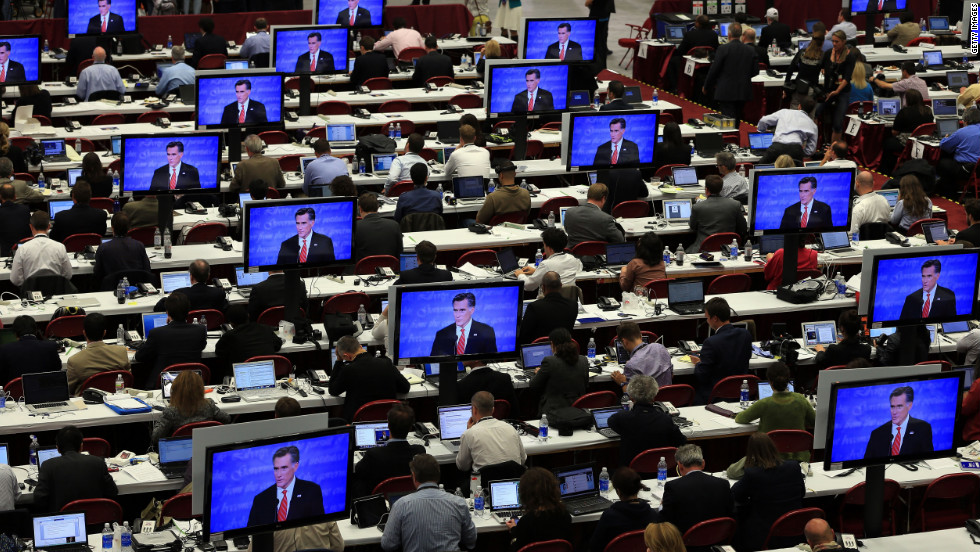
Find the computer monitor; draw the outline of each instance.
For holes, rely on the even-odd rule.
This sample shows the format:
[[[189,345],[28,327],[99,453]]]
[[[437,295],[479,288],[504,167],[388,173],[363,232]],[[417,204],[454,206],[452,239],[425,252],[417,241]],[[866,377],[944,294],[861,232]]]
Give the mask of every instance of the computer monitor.
[[[73,545],[79,545],[84,546],[87,541],[86,523],[84,511],[77,513],[60,513],[33,517],[33,546],[37,548],[55,551]]]
[[[412,253],[404,253],[400,255],[400,271],[402,272],[413,269],[418,267],[418,258],[416,254]]]
[[[167,313],[145,313],[141,315],[143,334],[144,339],[151,330],[157,327],[167,325]]]
[[[879,116],[890,117],[896,117],[901,107],[901,98],[879,98],[877,108]]]
[[[774,164],[764,164],[760,163],[758,164],[754,164],[753,166],[753,170],[764,170],[776,168]]]
[[[913,462],[935,458],[943,458],[956,455],[955,430],[959,419],[964,375],[962,372],[945,372],[937,374],[887,377],[871,381],[831,384],[824,465],[826,470],[836,470],[883,464]],[[895,430],[901,431],[901,438],[895,439]]]
[[[686,166],[679,166],[675,167],[671,167],[671,174],[673,183],[677,186],[687,186],[692,187],[700,185],[696,167]]]
[[[569,85],[569,66],[560,61],[487,60],[485,72],[485,103],[489,116],[518,114],[531,115],[551,113],[566,110]],[[535,98],[529,98],[529,89],[535,90]]]
[[[349,6],[353,3],[348,0],[317,0],[314,20],[317,25],[340,25],[344,27],[353,27],[357,28],[370,27],[382,27],[384,0],[360,0],[356,2],[355,12],[351,13]]]
[[[467,176],[465,177],[453,177],[452,182],[453,194],[458,199],[467,199],[485,197],[484,182],[483,176]]]
[[[397,153],[375,153],[371,155],[371,169],[373,173],[385,173],[389,172],[393,160],[397,157]]]
[[[464,405],[440,406],[437,413],[441,440],[448,440],[459,439],[462,434],[467,428],[468,422],[471,416],[471,406],[468,404]]]
[[[642,168],[652,166],[658,130],[659,113],[652,110],[632,110],[625,112],[588,112],[563,114],[561,154],[568,171],[622,168]]]
[[[159,453],[159,460],[161,464],[165,464],[177,462],[187,462],[191,460],[192,456],[192,436],[181,437],[161,438],[158,443]]]
[[[255,69],[247,71],[197,71],[196,104],[197,110],[196,125],[198,129],[213,128],[266,127],[275,127],[282,123],[284,97],[283,92],[283,74],[267,69]]]
[[[936,116],[957,116],[957,107],[955,98],[944,98],[942,99],[936,99],[932,100],[933,106],[933,114]]]
[[[49,202],[49,214],[52,220],[53,220],[58,213],[67,209],[71,209],[74,204],[73,200],[55,200]]]
[[[892,189],[886,190],[882,189],[877,191],[876,193],[884,198],[888,201],[889,207],[894,208],[898,199],[899,189]]]
[[[6,54],[7,66],[3,84],[7,86],[13,86],[29,84],[36,84],[41,82],[40,71],[41,39],[40,35],[21,35],[17,36],[0,36],[0,55]]]
[[[871,0],[850,0],[849,4],[849,8],[853,14],[864,13],[874,14],[882,12],[892,13],[906,10],[907,0],[885,0],[883,10],[878,10],[878,2]]]
[[[312,74],[325,75],[345,72],[347,68],[347,55],[350,44],[349,37],[349,29],[335,25],[326,26],[292,25],[280,26],[275,24],[272,28],[270,62],[276,71],[286,74]],[[310,58],[315,55],[315,59]]]
[[[955,333],[964,333],[970,331],[970,323],[967,321],[957,321],[953,322],[942,323],[942,333],[946,334]]]
[[[773,135],[772,133],[752,133],[748,133],[750,149],[755,150],[764,150],[770,147],[772,143]]]
[[[81,177],[82,173],[82,169],[79,167],[76,167],[67,169],[67,174],[68,184],[70,188],[73,188],[77,179]]]
[[[0,443],[0,464],[9,465],[8,445],[5,443]]]
[[[567,61],[594,61],[597,20],[586,18],[524,18],[524,32],[520,34],[519,51],[523,59],[531,60],[544,59]]]
[[[883,20],[883,29],[885,32],[889,31],[893,28],[901,23],[900,18],[896,17],[884,17]]]
[[[160,373],[161,398],[164,400],[169,400],[171,396],[171,391],[173,383],[181,372],[173,372],[165,371]],[[196,373],[203,378],[203,374],[201,370],[184,370],[187,371],[191,371]]]
[[[849,230],[855,172],[852,168],[815,168],[753,171],[750,199],[750,229],[757,233],[808,233],[835,230]],[[805,220],[803,203],[807,204]]]
[[[521,346],[521,365],[525,370],[534,369],[540,367],[545,357],[553,355],[550,342],[542,342],[531,344]]]
[[[244,262],[248,272],[329,266],[350,263],[353,257],[353,240],[355,221],[355,197],[326,197],[250,202],[246,204],[243,220],[244,225],[243,242]],[[303,237],[308,249],[304,255],[302,248]]]
[[[923,65],[928,68],[931,67],[939,67],[943,65],[943,52],[939,50],[925,50],[922,52],[923,60]]]
[[[822,20],[818,19],[807,19],[805,22],[806,32],[812,34],[814,31],[814,25]]]
[[[797,42],[799,52],[800,51],[805,51],[809,46],[811,42],[811,40],[802,40],[802,39]]]
[[[939,241],[944,241],[949,239],[948,231],[945,221],[936,221],[938,222],[922,223],[921,225],[926,242],[930,244],[935,244]]]
[[[225,70],[245,70],[249,69],[249,60],[225,60]]]
[[[949,25],[949,21],[947,16],[928,16],[928,31],[949,31],[950,27]]]
[[[205,537],[218,533],[228,537],[255,534],[347,517],[350,508],[354,436],[352,426],[335,428],[253,440],[207,448],[204,493],[204,511],[203,524]],[[294,503],[284,521],[278,521],[276,510],[279,503],[275,489],[280,485],[293,485]],[[298,495],[303,495],[303,508],[299,507]]]
[[[592,97],[591,93],[586,90],[574,90],[569,92],[568,104],[567,108],[580,108],[590,106]]]
[[[356,129],[354,123],[341,123],[337,124],[326,124],[325,134],[328,142],[352,142],[356,140]]]
[[[353,426],[354,428],[355,448],[358,450],[365,450],[385,445],[391,436],[387,421],[372,421],[368,422],[354,422]]]
[[[946,74],[948,87],[956,92],[962,87],[970,86],[969,85],[968,71],[959,70],[955,71],[948,71]]]
[[[676,41],[682,41],[687,30],[687,25],[666,25],[665,29],[666,31],[666,36],[667,40],[671,42]]]
[[[67,29],[69,38],[79,35],[113,35],[136,31],[137,5],[136,0],[120,0],[99,2],[91,0],[68,0],[67,13]]]
[[[422,364],[423,372],[426,377],[438,376],[440,372],[440,363],[426,363]],[[457,368],[456,372],[461,373],[465,372],[465,366],[461,361],[455,364]]]
[[[690,199],[669,200],[665,199],[663,202],[663,211],[665,219],[669,222],[677,222],[689,220],[691,215],[692,205]]]
[[[194,192],[216,192],[218,187],[222,149],[221,136],[215,133],[176,135],[140,135],[122,137],[120,191],[159,194],[180,194]]]
[[[391,333],[393,337],[392,358],[397,359],[399,364],[483,359],[514,358],[517,353],[517,334],[522,304],[521,298],[523,283],[515,280],[429,284],[409,286],[392,286],[389,291],[389,324],[394,322]],[[455,329],[456,325],[468,325],[470,329],[461,354],[456,353],[459,345]]]
[[[183,288],[190,287],[191,285],[190,275],[188,271],[175,271],[173,272],[165,272],[161,273],[161,283],[163,291],[166,294],[172,293],[178,289]]]
[[[761,400],[773,396],[773,389],[770,382],[766,381],[759,381],[758,384],[758,396],[759,400]],[[793,382],[791,380],[787,385],[786,392],[794,392]]]
[[[632,259],[636,257],[636,242],[624,242],[622,243],[610,243],[606,244],[606,263],[613,266],[618,265],[627,265]]]
[[[946,137],[956,132],[960,127],[960,122],[958,118],[939,118],[935,120],[937,129],[937,134],[941,137]]]
[[[239,287],[246,287],[253,286],[266,280],[269,276],[269,272],[264,272],[260,271],[256,272],[245,272],[244,267],[236,267],[236,285]]]
[[[827,345],[836,343],[838,339],[836,324],[834,321],[822,321],[818,322],[806,322],[802,323],[802,331],[804,344],[809,347],[820,345]]]
[[[37,452],[38,460],[38,467],[40,468],[41,465],[48,460],[54,458],[61,456],[60,452],[57,449],[57,447],[52,445],[53,446],[45,446],[39,447]]]

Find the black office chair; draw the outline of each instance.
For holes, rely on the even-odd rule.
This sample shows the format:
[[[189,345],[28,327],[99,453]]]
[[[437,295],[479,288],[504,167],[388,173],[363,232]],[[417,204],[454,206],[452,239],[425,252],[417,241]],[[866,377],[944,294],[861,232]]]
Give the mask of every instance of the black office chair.
[[[400,222],[400,227],[403,232],[430,231],[431,230],[445,230],[445,222],[441,214],[435,213],[413,213],[404,217]]]
[[[114,90],[103,90],[91,93],[85,101],[97,101],[105,99],[119,101],[122,99],[122,95],[118,91]]]
[[[859,228],[859,240],[873,240],[884,239],[887,232],[891,230],[891,228],[889,224],[885,222],[872,222],[863,224]]]
[[[521,477],[526,470],[525,466],[514,461],[510,460],[505,462],[491,465],[484,466],[480,471],[481,477],[481,484],[485,489],[489,488],[489,482],[506,479],[517,479]]]
[[[249,59],[250,66],[257,68],[262,68],[269,67],[270,61],[270,54],[267,52],[252,55]]]
[[[70,280],[59,274],[47,270],[43,270],[25,279],[20,289],[22,297],[29,296],[31,291],[40,291],[46,298],[56,295],[77,293],[78,289],[72,284]]]

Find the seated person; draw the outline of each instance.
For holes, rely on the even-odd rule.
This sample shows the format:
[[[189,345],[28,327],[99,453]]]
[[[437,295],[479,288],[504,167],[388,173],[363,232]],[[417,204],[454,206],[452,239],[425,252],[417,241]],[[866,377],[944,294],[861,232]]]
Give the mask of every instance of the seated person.
[[[258,322],[261,314],[270,308],[283,306],[284,296],[286,289],[286,277],[282,270],[278,271],[270,271],[269,277],[264,281],[252,287],[252,291],[249,297],[248,306],[249,318]],[[306,285],[300,280],[296,285],[296,292],[299,296],[299,307],[305,311],[307,307]]]
[[[626,388],[626,392],[633,401],[632,410],[614,413],[608,420],[609,426],[620,435],[619,464],[627,467],[637,455],[648,449],[664,447],[678,447],[688,441],[674,423],[670,415],[654,405],[659,388],[656,381],[651,376],[637,375],[632,378]]]
[[[506,161],[496,169],[499,179],[499,185],[493,192],[488,195],[476,216],[476,221],[481,224],[490,224],[493,218],[498,215],[503,215],[516,212],[522,212],[527,213],[530,209],[531,203],[529,191],[518,186],[516,180],[516,166],[511,161]]]
[[[490,174],[490,155],[487,149],[476,144],[477,136],[477,129],[471,125],[465,124],[460,126],[460,143],[447,160],[444,167],[444,175],[449,176],[481,176],[485,178]]]
[[[926,194],[919,180],[914,175],[904,175],[899,182],[899,190],[898,200],[892,213],[890,221],[893,226],[898,228],[905,233],[913,223],[919,220],[932,217],[933,207],[931,200]]]
[[[816,345],[817,354],[815,360],[816,367],[821,370],[827,367],[845,365],[857,358],[871,359],[871,346],[860,341],[863,334],[861,321],[855,309],[850,309],[841,313],[838,322],[838,329],[842,337],[840,342],[829,345],[825,349],[823,345]]]
[[[151,267],[145,246],[140,242],[127,236],[131,225],[129,216],[119,211],[112,216],[111,223],[113,234],[112,239],[100,245],[96,252],[93,280],[96,285],[100,285],[105,277],[121,271],[134,270],[150,271]]]
[[[629,358],[624,367],[625,374],[615,370],[611,375],[612,380],[624,387],[629,379],[636,375],[642,375],[654,378],[659,386],[671,385],[673,368],[669,352],[660,342],[644,343],[642,333],[638,325],[633,322],[622,322],[617,329],[617,337],[629,354]]]
[[[602,210],[608,200],[609,190],[605,184],[597,182],[589,187],[587,194],[587,204],[569,209],[565,217],[565,230],[568,235],[568,246],[570,250],[579,243],[586,241],[604,241],[610,243],[621,243],[625,241],[623,229],[617,224],[611,215]]]
[[[245,305],[236,304],[229,307],[225,316],[227,323],[233,327],[224,333],[218,340],[215,346],[215,356],[221,361],[225,370],[230,370],[232,364],[243,362],[252,357],[272,355],[280,351],[283,342],[271,326],[251,321]]]
[[[806,492],[805,481],[798,462],[781,458],[771,438],[764,433],[758,432],[749,435],[745,464],[745,475],[731,487],[731,492],[740,510],[737,541],[743,543],[739,549],[752,550],[761,550],[773,523],[782,515],[802,507],[802,501]]]
[[[331,375],[328,390],[333,397],[345,393],[343,417],[350,422],[359,408],[368,402],[384,399],[396,399],[398,394],[408,393],[410,385],[402,374],[387,357],[374,357],[363,349],[357,339],[351,336],[343,336],[336,344],[338,363]]]
[[[400,222],[404,217],[414,213],[433,213],[441,215],[443,211],[442,193],[427,188],[427,181],[429,172],[427,163],[421,162],[411,166],[409,170],[411,178],[415,187],[411,190],[403,193],[398,197],[394,216],[395,220]]]
[[[690,230],[696,234],[696,240],[687,249],[687,253],[698,253],[702,242],[710,235],[723,232],[733,232],[741,236],[746,235],[747,223],[742,211],[742,205],[737,200],[721,196],[724,181],[717,175],[708,175],[705,181],[705,190],[706,199],[693,205],[688,223]]]
[[[206,398],[203,379],[194,371],[183,371],[174,379],[171,389],[170,404],[163,411],[161,416],[155,421],[151,438],[154,445],[162,438],[170,437],[179,428],[190,423],[205,421],[217,421],[223,424],[231,423],[231,416],[219,408],[212,399]]]
[[[621,268],[619,279],[621,291],[633,292],[637,287],[644,287],[649,283],[656,280],[666,279],[666,266],[663,260],[664,244],[655,232],[651,231],[643,234],[637,243],[636,252],[636,257],[625,266]]]
[[[521,524],[514,520],[507,520],[506,524],[510,530],[511,543],[510,548],[511,552],[515,552],[532,543],[564,538],[572,533],[571,517],[560,498],[558,480],[551,471],[538,467],[533,467],[526,471],[520,479],[518,490],[520,502],[525,513],[520,519]]]
[[[766,264],[764,270],[764,276],[767,282],[767,290],[777,290],[783,283],[783,272],[784,248],[780,248],[775,252],[766,254]],[[806,270],[818,270],[818,251],[806,247],[806,240],[801,237],[798,241],[798,249],[797,268],[798,272]]]
[[[681,532],[685,532],[693,526],[700,522],[721,517],[732,517],[733,505],[730,483],[726,480],[704,472],[705,462],[701,448],[693,444],[687,444],[679,447],[675,455],[676,469],[679,477],[669,481],[664,485],[661,513],[662,519],[676,526]]]
[[[49,213],[41,209],[32,213],[30,221],[30,227],[34,237],[18,247],[14,256],[10,273],[10,282],[16,286],[22,286],[34,277],[41,275],[59,275],[66,280],[70,280],[72,276],[72,266],[64,245],[49,238],[50,220]],[[65,282],[66,289],[75,290],[69,282]]]
[[[528,384],[529,388],[541,391],[541,398],[539,402],[538,414],[552,414],[557,409],[569,406],[586,392],[588,380],[588,359],[578,354],[578,346],[572,339],[569,331],[563,328],[558,328],[549,333],[549,338],[553,355],[544,358],[541,366],[535,369],[535,375]]]
[[[188,323],[187,320],[190,304],[187,296],[179,292],[174,292],[166,299],[167,325],[155,327],[147,333],[141,346],[137,349],[134,360],[139,363],[153,364],[145,381],[145,389],[156,389],[159,385],[160,374],[165,368],[174,364],[190,362],[200,362],[202,353],[206,345],[206,328],[199,324]]]
[[[61,370],[62,366],[58,351],[59,347],[57,342],[40,339],[35,321],[30,315],[18,315],[10,327],[18,340],[0,347],[0,380],[5,385],[26,373],[52,372]]]
[[[578,312],[577,302],[562,295],[562,282],[558,273],[553,271],[544,273],[540,266],[537,273],[543,275],[541,287],[543,296],[528,305],[521,320],[519,336],[519,344],[528,344],[541,337],[548,336],[554,329],[563,328],[571,332],[573,328]]]
[[[83,332],[86,342],[85,348],[70,356],[67,361],[67,373],[70,393],[74,396],[79,394],[83,390],[81,386],[90,377],[99,373],[120,370],[130,370],[130,362],[126,346],[121,344],[113,345],[107,345],[103,342],[106,332],[107,323],[104,315],[97,312],[92,312],[85,315],[83,326]]]
[[[593,552],[604,552],[605,548],[614,538],[627,532],[645,529],[649,524],[659,522],[660,518],[659,512],[651,507],[649,503],[638,498],[638,494],[643,485],[640,475],[628,467],[621,467],[613,473],[611,484],[619,499],[608,509],[603,512],[592,534],[589,550]]]
[[[190,311],[212,309],[223,312],[229,307],[225,291],[220,287],[207,285],[210,278],[210,265],[206,260],[198,259],[191,262],[188,268],[191,286],[174,290],[185,294],[190,302]],[[154,310],[160,312],[165,310],[165,297],[156,304]]]
[[[414,430],[415,418],[414,411],[409,405],[400,403],[393,406],[387,413],[388,428],[391,436],[385,445],[366,450],[362,458],[354,467],[355,496],[365,496],[372,493],[376,485],[389,478],[410,475],[409,463],[414,456],[426,453],[423,446],[410,444],[407,439],[409,432]]]
[[[92,188],[85,180],[78,180],[70,192],[74,204],[71,208],[60,212],[55,215],[53,228],[51,232],[52,239],[62,242],[69,236],[77,234],[94,233],[104,237],[106,230],[106,222],[107,214],[105,210],[89,206],[92,195]]]
[[[493,417],[494,403],[494,396],[486,391],[480,391],[473,395],[471,402],[471,417],[460,439],[460,447],[456,457],[456,467],[463,472],[478,471],[488,466],[492,466],[506,462],[512,462],[523,465],[527,457],[522,441],[515,428],[508,423]]]
[[[451,272],[447,270],[437,268],[435,264],[437,253],[437,248],[433,243],[427,240],[423,240],[416,245],[415,249],[418,265],[417,267],[401,273],[399,277],[392,285],[444,282],[449,282],[453,280]]]
[[[752,351],[751,347],[752,337],[746,329],[735,327],[730,324],[731,310],[726,300],[717,296],[705,302],[705,314],[709,326],[714,330],[714,334],[707,338],[701,348],[700,356],[690,355],[691,362],[695,364],[695,375],[698,381],[697,390],[697,404],[706,404],[715,384],[725,377],[748,373],[748,364]]]
[[[500,372],[479,362],[475,362],[473,366],[469,366],[470,370],[468,374],[457,382],[457,399],[460,404],[471,402],[474,396],[481,391],[490,393],[497,400],[503,400],[509,402],[511,414],[519,412],[519,405],[512,378],[508,373]]]
[[[429,174],[429,170],[426,160],[422,158],[420,154],[425,147],[425,139],[421,134],[414,132],[407,137],[404,154],[392,160],[389,172],[385,182],[384,192],[387,194],[392,186],[397,183],[411,180],[418,186],[418,182],[413,179],[411,173],[411,168],[418,164],[425,165],[425,180],[427,180]]]
[[[81,432],[75,425],[68,425],[59,430],[56,437],[57,449],[60,456],[47,460],[40,466],[37,486],[34,491],[34,502],[42,511],[57,512],[65,505],[75,500],[99,498],[115,498],[119,492],[103,458],[80,453],[83,437]]]
[[[366,191],[358,197],[358,208],[361,218],[356,223],[354,239],[354,252],[355,262],[369,256],[378,255],[388,255],[399,258],[403,250],[403,240],[400,225],[390,218],[382,217],[379,213],[379,203],[376,195]]]
[[[575,286],[578,273],[582,270],[582,262],[577,258],[566,251],[568,240],[564,231],[558,228],[546,228],[541,234],[543,245],[543,252],[544,258],[536,268],[529,263],[525,267],[517,269],[514,273],[524,284],[525,291],[539,290],[543,276],[550,271],[557,273],[563,286]],[[537,296],[543,296],[543,290]]]

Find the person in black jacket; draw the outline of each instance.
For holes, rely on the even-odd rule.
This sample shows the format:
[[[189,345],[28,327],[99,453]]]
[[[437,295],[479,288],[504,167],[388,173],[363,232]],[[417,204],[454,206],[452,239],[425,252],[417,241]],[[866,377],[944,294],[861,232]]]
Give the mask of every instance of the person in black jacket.
[[[210,278],[210,264],[201,258],[191,262],[188,269],[190,276],[191,286],[174,290],[186,295],[190,303],[190,310],[214,309],[223,312],[229,307],[226,295],[222,288],[208,285],[207,283]],[[162,298],[156,305],[154,310],[160,312],[164,311],[166,298]]]
[[[219,35],[214,34],[214,20],[209,17],[204,17],[199,20],[198,25],[203,35],[196,40],[193,48],[194,54],[190,64],[191,66],[196,67],[203,56],[211,54],[217,54],[228,55],[227,44],[224,38]]]
[[[12,183],[6,182],[0,185],[0,256],[5,257],[11,256],[11,248],[21,240],[32,235],[30,224],[30,208],[26,205],[16,203],[16,193]]]
[[[663,128],[663,142],[657,144],[654,151],[654,169],[658,169],[663,166],[672,164],[687,165],[691,165],[691,146],[687,141],[683,139],[679,126],[676,122],[667,122]]]
[[[29,315],[19,315],[15,319],[11,327],[18,340],[0,347],[0,380],[4,385],[26,373],[34,373],[60,371],[62,367],[58,352],[58,344],[53,341],[39,339],[35,320]]]
[[[187,316],[190,309],[190,301],[184,293],[174,292],[166,299],[167,325],[154,328],[147,333],[141,346],[137,349],[134,360],[145,365],[153,363],[145,381],[146,389],[158,389],[160,373],[167,367],[174,364],[189,362],[200,362],[202,352],[206,344],[206,327],[186,322]]]
[[[452,273],[448,270],[440,269],[435,266],[437,251],[436,246],[431,242],[427,240],[423,240],[416,245],[415,250],[417,257],[418,267],[402,272],[397,280],[391,285],[448,282],[453,281]]]
[[[768,49],[771,43],[775,42],[779,48],[788,49],[792,47],[791,36],[791,30],[789,25],[779,21],[779,11],[775,8],[769,8],[766,13],[767,26],[762,29],[759,45],[764,49]]]
[[[106,223],[107,215],[106,211],[102,209],[91,207],[89,203],[92,196],[91,186],[83,180],[78,180],[72,189],[71,194],[74,205],[69,209],[57,213],[54,218],[54,224],[51,234],[51,238],[62,242],[69,236],[77,234],[94,233],[101,237],[105,235],[107,227]]]
[[[553,271],[545,274],[541,284],[543,296],[528,305],[521,322],[518,343],[523,344],[529,344],[539,337],[548,336],[554,329],[563,328],[571,332],[573,328],[578,312],[576,301],[567,298],[561,295],[562,285],[560,275]]]
[[[266,310],[270,308],[284,305],[284,296],[286,289],[286,278],[282,271],[270,271],[269,277],[264,281],[252,287],[248,303],[248,312],[251,320],[259,321],[259,316]],[[299,296],[299,307],[305,311],[307,307],[307,301],[306,288],[301,279],[296,287],[296,292]]]
[[[970,246],[980,246],[980,200],[973,198],[966,200],[964,205],[968,227],[957,234],[953,241],[955,243],[969,242]]]
[[[821,345],[816,345],[817,354],[815,360],[818,369],[823,369],[832,366],[845,365],[857,358],[863,358],[870,361],[871,357],[871,345],[859,341],[862,335],[860,319],[855,308],[842,312],[838,320],[838,329],[842,336],[841,342],[829,345],[826,349]]]
[[[635,374],[629,381],[626,391],[633,402],[633,407],[630,411],[618,412],[609,417],[609,426],[620,435],[619,458],[621,466],[628,466],[637,455],[648,449],[664,447],[678,447],[688,441],[674,423],[670,415],[654,405],[659,386],[653,377]]]
[[[350,76],[351,85],[355,87],[359,86],[367,80],[371,78],[383,77],[387,78],[390,72],[386,56],[383,52],[373,50],[376,41],[373,37],[367,36],[363,36],[360,41],[360,55],[355,60]]]
[[[608,543],[618,536],[631,531],[645,529],[649,523],[658,523],[660,519],[659,512],[651,507],[649,503],[638,498],[638,494],[642,486],[641,476],[635,471],[627,467],[622,467],[614,472],[611,482],[619,500],[603,513],[594,529],[589,548],[591,552],[603,552]]]
[[[101,245],[96,252],[95,257],[93,280],[96,289],[100,289],[102,282],[105,277],[121,271],[132,270],[139,270],[150,271],[151,267],[144,245],[136,240],[127,236],[130,225],[129,216],[119,211],[112,216],[111,223],[113,234],[113,239]]]
[[[624,97],[625,93],[622,81],[614,80],[609,83],[607,90],[607,103],[600,106],[599,111],[613,111],[632,110],[633,106],[625,101]]]
[[[771,438],[766,433],[756,432],[749,436],[747,447],[744,476],[732,486],[731,491],[739,510],[737,518],[738,524],[737,542],[741,543],[740,550],[761,550],[772,523],[780,516],[802,507],[802,501],[806,491],[805,482],[799,463],[794,460],[783,460]],[[770,542],[769,548],[791,546],[792,542]]]
[[[571,518],[560,497],[559,482],[553,473],[541,467],[534,467],[527,470],[520,479],[518,490],[521,505],[525,513],[518,522],[514,520],[507,520],[506,524],[510,530],[511,541],[510,546],[511,552],[515,552],[528,544],[556,539],[567,539],[572,530]]]
[[[373,357],[363,349],[357,339],[351,336],[343,336],[336,344],[338,361],[345,361],[335,368],[330,380],[328,390],[331,395],[336,396],[346,392],[342,416],[349,421],[353,421],[354,415],[359,408],[368,402],[384,399],[395,399],[397,394],[403,394],[409,392],[410,384],[387,357]]]
[[[440,76],[454,78],[454,69],[452,59],[448,56],[439,52],[436,36],[430,35],[425,38],[425,49],[427,53],[416,60],[416,64],[412,79],[414,87],[424,87],[427,80],[433,77]]]
[[[723,298],[715,297],[705,303],[705,315],[709,325],[716,333],[706,339],[701,349],[700,357],[691,355],[691,362],[695,364],[695,375],[698,380],[697,393],[698,404],[706,404],[714,385],[724,377],[748,373],[748,363],[752,352],[751,348],[752,336],[745,328],[736,328],[730,324],[731,308]]]
[[[553,355],[544,358],[541,366],[535,370],[535,375],[528,384],[529,388],[541,391],[538,414],[551,414],[557,409],[569,406],[586,392],[588,380],[588,359],[578,354],[578,348],[569,331],[563,328],[558,328],[549,334]]]
[[[20,107],[28,105],[33,106],[32,115],[37,116],[39,115],[51,118],[52,112],[52,100],[49,90],[43,90],[36,84],[30,85],[22,85],[18,86],[19,96],[14,106],[14,112]]]
[[[718,103],[722,114],[735,119],[735,124],[738,129],[745,103],[752,99],[753,94],[751,78],[759,72],[758,65],[759,61],[754,48],[741,42],[742,25],[732,22],[728,28],[728,42],[718,48],[714,61],[711,64],[701,92],[707,95],[709,89],[714,88],[714,98]]]
[[[355,486],[353,496],[357,497],[369,495],[378,484],[389,478],[410,475],[409,463],[415,455],[426,453],[424,446],[409,443],[407,438],[415,423],[414,411],[410,405],[400,403],[393,406],[387,414],[388,427],[391,437],[385,445],[367,449],[362,458],[354,467]]]
[[[673,524],[682,534],[699,522],[720,517],[731,517],[733,512],[733,500],[729,482],[722,478],[715,477],[703,471],[705,464],[701,447],[691,444],[687,444],[678,448],[675,457],[679,478],[667,482],[664,488],[661,512],[662,519]]]
[[[92,455],[84,455],[80,453],[83,437],[81,432],[75,425],[68,425],[59,430],[56,437],[57,449],[61,456],[46,460],[39,470],[38,483],[34,493],[34,501],[43,511],[58,511],[65,505],[75,500],[98,498],[115,498],[119,493],[103,459]]]
[[[707,15],[701,14],[695,20],[695,27],[686,33],[681,43],[674,51],[668,65],[668,70],[665,76],[666,83],[664,88],[670,91],[676,91],[678,74],[684,61],[684,56],[688,54],[691,49],[696,47],[707,46],[717,50],[719,43],[718,34],[713,30],[714,24]]]
[[[222,362],[224,370],[230,370],[232,364],[243,362],[251,357],[258,356],[273,355],[281,349],[282,341],[273,329],[269,326],[250,321],[247,309],[244,305],[237,304],[228,307],[225,317],[232,329],[224,333],[217,342],[215,348],[215,356]]]
[[[917,89],[911,88],[904,93],[905,106],[899,111],[894,120],[890,135],[886,136],[882,145],[882,159],[880,167],[881,171],[886,174],[893,174],[898,157],[902,152],[909,137],[913,131],[921,125],[934,122],[934,117],[931,109],[924,103],[921,93]]]
[[[354,242],[354,261],[356,262],[368,256],[375,255],[388,255],[399,258],[403,250],[403,240],[400,225],[391,218],[382,217],[378,214],[379,208],[378,200],[376,194],[364,192],[358,199],[358,207],[361,219],[357,221]]]
[[[511,377],[508,373],[499,372],[487,366],[476,366],[463,378],[457,382],[457,400],[460,404],[469,403],[476,393],[482,391],[488,392],[497,400],[506,400],[510,405],[510,414],[507,418],[516,418],[520,410],[518,400]]]

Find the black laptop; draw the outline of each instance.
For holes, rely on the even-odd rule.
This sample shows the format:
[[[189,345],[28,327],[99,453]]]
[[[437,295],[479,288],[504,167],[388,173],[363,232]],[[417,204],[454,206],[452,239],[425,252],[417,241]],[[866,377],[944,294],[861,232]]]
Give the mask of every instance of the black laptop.
[[[437,137],[438,141],[444,144],[456,144],[460,142],[459,124],[458,121],[437,121]]]
[[[192,457],[192,437],[188,436],[187,437],[161,438],[158,445],[159,451],[159,470],[169,479],[182,479],[188,464]]]
[[[718,153],[722,151],[724,147],[724,142],[721,134],[716,132],[696,133],[694,138],[695,144],[695,148],[699,156],[703,158],[712,158]]]
[[[554,469],[554,473],[558,481],[561,499],[569,513],[573,515],[580,515],[602,511],[611,507],[612,502],[600,495],[600,490],[598,486],[598,476],[595,463],[588,463]]]
[[[701,280],[668,280],[668,307],[673,311],[682,315],[689,315],[700,314],[704,312],[704,294]]]

